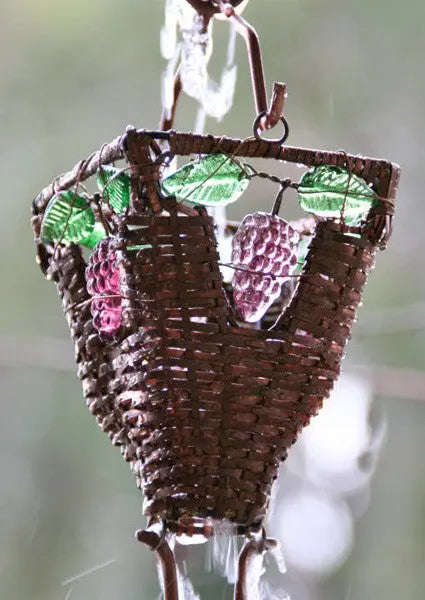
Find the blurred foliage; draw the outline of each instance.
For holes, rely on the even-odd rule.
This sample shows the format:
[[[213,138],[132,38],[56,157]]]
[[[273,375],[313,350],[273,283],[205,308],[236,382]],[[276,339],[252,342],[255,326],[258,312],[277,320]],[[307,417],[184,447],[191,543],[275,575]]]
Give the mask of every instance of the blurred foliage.
[[[43,370],[13,361],[29,345],[35,353],[41,353],[41,338],[69,338],[53,284],[45,283],[35,263],[29,220],[31,198],[57,175],[124,130],[127,123],[153,128],[159,121],[160,76],[164,65],[159,52],[159,31],[163,18],[162,0],[100,1],[1,0],[0,39],[0,100],[2,208],[0,231],[3,258],[0,268],[3,289],[0,328],[2,336],[12,336],[9,348],[1,345],[0,456],[0,597],[6,600],[86,600],[90,598],[137,600],[153,600],[159,594],[151,554],[132,539],[132,531],[143,526],[141,497],[125,464],[86,411],[76,376],[64,371]],[[370,280],[365,299],[367,310],[425,300],[425,282],[420,266],[424,248],[423,166],[425,82],[423,73],[425,4],[420,0],[405,2],[314,0],[251,0],[245,16],[258,28],[262,41],[268,82],[284,80],[288,85],[287,115],[292,129],[289,143],[385,157],[402,164],[403,171],[394,236]],[[425,406],[404,400],[380,398],[388,419],[388,438],[372,488],[370,507],[357,527],[355,548],[348,562],[335,577],[326,582],[316,600],[365,600],[371,598],[418,600],[425,589],[425,490],[423,470]],[[425,370],[424,323],[414,332],[354,338],[348,354],[352,360]],[[216,134],[249,135],[254,114],[244,44],[238,40],[239,75],[234,110],[220,123],[208,121],[208,130]],[[263,183],[251,189],[247,200],[229,208],[229,218],[240,218],[244,213],[271,206],[275,190]],[[200,569],[196,577],[203,600],[222,598],[224,586]],[[176,127],[192,129],[195,103],[184,97],[178,110]],[[217,60],[211,70],[218,74],[227,25],[216,23]],[[61,584],[72,575],[111,560],[117,561],[66,587]]]

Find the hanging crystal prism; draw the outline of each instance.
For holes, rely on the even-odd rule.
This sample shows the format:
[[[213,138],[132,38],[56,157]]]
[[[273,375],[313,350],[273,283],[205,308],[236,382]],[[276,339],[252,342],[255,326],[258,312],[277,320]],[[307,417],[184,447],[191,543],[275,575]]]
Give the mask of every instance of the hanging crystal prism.
[[[222,74],[220,82],[213,81],[208,74],[208,65],[212,51],[212,21],[206,21],[184,0],[168,0],[166,4],[166,11],[165,24],[161,32],[161,51],[164,57],[169,61],[163,77],[163,107],[168,115],[170,111],[174,94],[174,82],[178,71],[183,91],[198,101],[206,114],[219,120],[228,112],[233,102],[234,91],[236,82],[236,67],[233,63],[233,51],[229,52],[227,61]],[[176,35],[178,28],[180,35]]]

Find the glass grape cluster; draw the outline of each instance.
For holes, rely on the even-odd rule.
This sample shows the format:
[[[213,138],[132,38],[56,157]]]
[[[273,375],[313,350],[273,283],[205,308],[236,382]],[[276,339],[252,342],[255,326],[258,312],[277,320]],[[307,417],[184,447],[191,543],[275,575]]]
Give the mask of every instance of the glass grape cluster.
[[[104,337],[108,338],[113,336],[119,329],[122,323],[122,308],[120,286],[120,278],[119,269],[116,263],[116,257],[115,252],[111,249],[110,238],[107,237],[98,243],[90,257],[86,271],[87,291],[92,296],[91,309],[93,317],[93,325]]]
[[[280,295],[282,285],[291,275],[297,264],[297,254],[299,235],[286,221],[274,215],[258,212],[246,216],[234,236],[232,244],[232,262],[235,268],[232,284],[234,302],[243,320],[249,322],[256,322],[262,317],[273,302]]]

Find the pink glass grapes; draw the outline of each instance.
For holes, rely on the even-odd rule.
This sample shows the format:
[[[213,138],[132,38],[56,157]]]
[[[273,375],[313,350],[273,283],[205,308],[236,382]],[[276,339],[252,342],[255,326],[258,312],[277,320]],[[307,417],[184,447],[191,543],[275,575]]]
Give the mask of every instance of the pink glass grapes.
[[[115,256],[115,252],[110,249],[110,238],[105,238],[98,243],[90,257],[88,265],[86,269],[87,292],[92,296],[91,309],[94,327],[106,338],[111,337],[119,330],[122,322],[122,312],[119,269],[116,263]]]
[[[299,234],[285,221],[277,216],[262,212],[258,212],[246,216],[234,236],[232,244],[232,264],[236,268],[232,279],[234,303],[244,321],[251,322],[256,322],[263,316],[273,302],[280,294],[283,283],[293,271],[297,264],[297,253]]]

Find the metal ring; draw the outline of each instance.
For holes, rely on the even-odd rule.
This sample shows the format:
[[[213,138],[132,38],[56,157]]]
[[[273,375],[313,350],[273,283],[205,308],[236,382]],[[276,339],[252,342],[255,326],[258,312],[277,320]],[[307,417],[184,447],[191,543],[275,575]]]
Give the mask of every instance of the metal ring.
[[[259,125],[262,118],[266,116],[268,111],[264,111],[259,113],[254,121],[253,126],[253,131],[254,135],[257,140],[264,140],[261,136]],[[280,120],[284,127],[284,131],[283,135],[280,139],[272,140],[266,140],[269,141],[277,142],[282,145],[286,140],[289,134],[289,127],[288,123],[285,118],[281,115]]]

